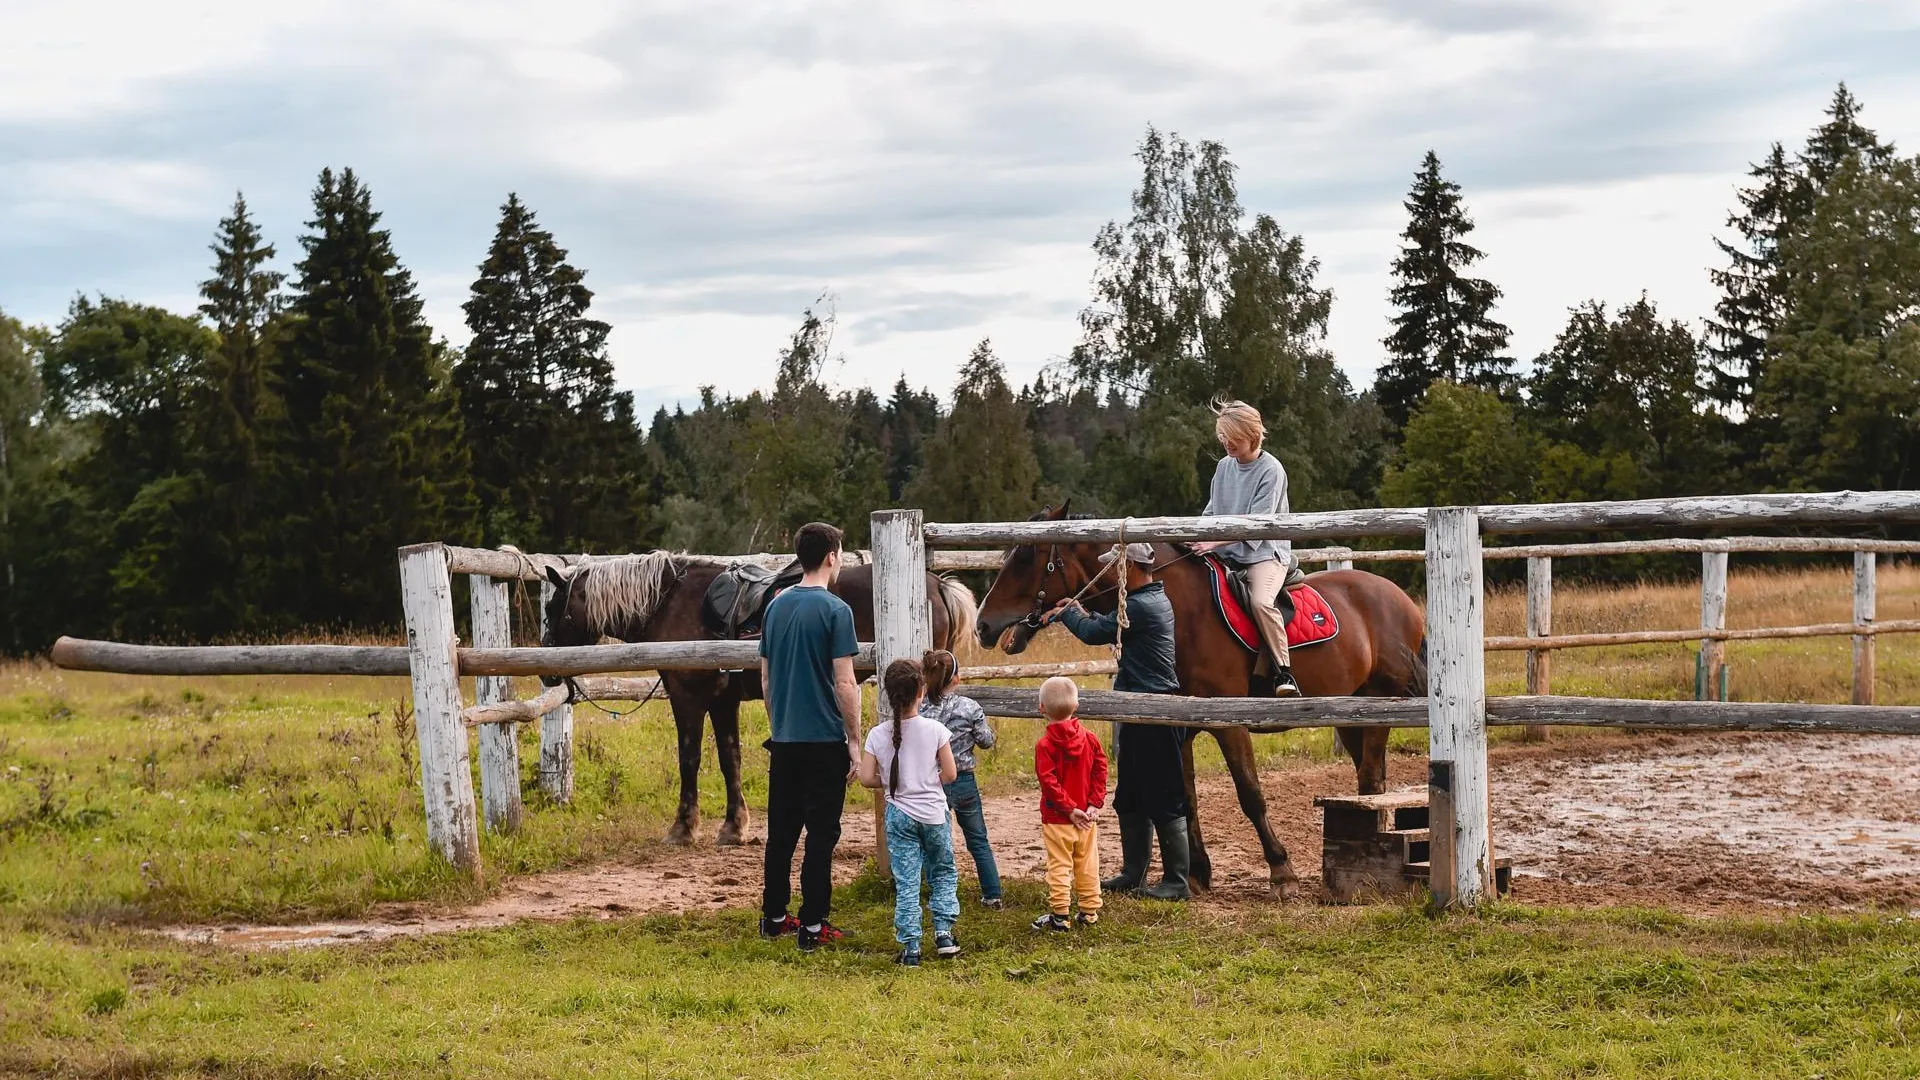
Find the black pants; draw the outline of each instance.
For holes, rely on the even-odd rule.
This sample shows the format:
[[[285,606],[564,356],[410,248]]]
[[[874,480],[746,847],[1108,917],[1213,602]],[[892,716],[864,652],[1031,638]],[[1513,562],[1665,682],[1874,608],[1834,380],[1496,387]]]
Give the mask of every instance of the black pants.
[[[1121,723],[1117,725],[1117,782],[1112,805],[1117,813],[1146,815],[1158,824],[1186,817],[1188,813],[1183,755],[1186,749],[1187,733],[1182,729],[1158,725]]]
[[[802,903],[797,917],[804,925],[814,925],[828,917],[831,901],[831,863],[840,834],[850,760],[846,743],[769,743],[770,761],[763,899],[763,915],[772,920],[786,915],[791,898],[792,861],[803,827],[807,837],[801,872]]]

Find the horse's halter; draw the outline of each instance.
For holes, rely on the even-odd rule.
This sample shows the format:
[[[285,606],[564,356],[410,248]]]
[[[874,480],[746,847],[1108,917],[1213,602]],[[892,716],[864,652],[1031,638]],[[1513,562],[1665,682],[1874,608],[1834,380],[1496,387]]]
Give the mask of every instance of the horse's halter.
[[[1040,587],[1036,592],[1033,607],[1021,621],[1028,629],[1036,631],[1042,628],[1044,616],[1047,610],[1046,603],[1047,596],[1046,585],[1056,573],[1060,572],[1057,548],[1057,542],[1050,542],[1044,574],[1040,583]]]
[[[1044,616],[1048,610],[1046,584],[1057,573],[1063,574],[1062,560],[1057,555],[1058,542],[1049,543],[1046,567],[1031,610],[1020,622],[1034,632],[1042,628]],[[1080,600],[1112,569],[1123,566],[1125,556],[1119,555],[1096,571],[1071,599]],[[1147,572],[1155,574],[1175,564],[1194,557],[1199,553],[1189,549],[1169,560],[1149,567]],[[1117,582],[1090,594],[1095,597],[1119,590]]]

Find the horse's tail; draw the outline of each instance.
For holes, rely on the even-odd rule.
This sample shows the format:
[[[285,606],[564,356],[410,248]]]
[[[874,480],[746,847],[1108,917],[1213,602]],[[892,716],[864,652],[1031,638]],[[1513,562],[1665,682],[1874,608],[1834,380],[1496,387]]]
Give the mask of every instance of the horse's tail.
[[[1429,691],[1428,680],[1427,640],[1423,637],[1417,650],[1411,650],[1409,673],[1407,684],[1407,696],[1416,697],[1428,696]]]
[[[939,579],[939,593],[947,609],[950,632],[949,648],[957,650],[962,643],[974,637],[978,614],[978,604],[970,589],[954,577],[942,575]]]

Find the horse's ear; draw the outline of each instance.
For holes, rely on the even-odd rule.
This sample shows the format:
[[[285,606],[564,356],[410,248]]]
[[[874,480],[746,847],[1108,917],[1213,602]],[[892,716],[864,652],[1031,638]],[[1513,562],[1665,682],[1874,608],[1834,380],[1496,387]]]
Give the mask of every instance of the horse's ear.
[[[1057,509],[1053,510],[1049,516],[1049,520],[1066,520],[1071,499],[1065,499]]]
[[[562,589],[566,588],[566,579],[562,577],[555,567],[549,565],[545,567],[545,576],[550,583],[557,588]]]

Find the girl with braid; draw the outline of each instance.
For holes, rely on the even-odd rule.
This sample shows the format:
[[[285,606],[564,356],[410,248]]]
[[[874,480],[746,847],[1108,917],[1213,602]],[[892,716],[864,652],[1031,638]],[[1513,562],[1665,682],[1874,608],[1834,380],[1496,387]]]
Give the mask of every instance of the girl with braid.
[[[896,891],[895,934],[902,948],[895,961],[902,966],[920,966],[922,954],[921,876],[925,872],[934,924],[936,956],[953,958],[961,951],[953,930],[959,913],[958,880],[944,787],[958,776],[949,731],[940,721],[918,715],[926,683],[919,663],[901,658],[887,665],[881,685],[894,718],[870,730],[857,771],[862,786],[886,792],[885,834]]]

